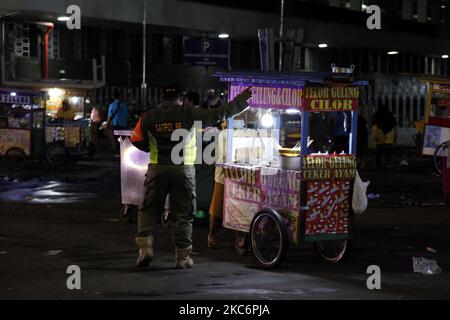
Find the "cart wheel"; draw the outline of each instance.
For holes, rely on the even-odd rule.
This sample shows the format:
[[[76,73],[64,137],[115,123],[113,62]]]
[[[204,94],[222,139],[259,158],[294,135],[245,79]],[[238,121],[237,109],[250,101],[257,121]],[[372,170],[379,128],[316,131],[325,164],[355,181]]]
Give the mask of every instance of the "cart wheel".
[[[50,145],[49,145],[46,151],[46,158],[47,162],[51,165],[61,166],[67,162],[68,158],[68,153],[66,147],[59,143],[54,143]]]
[[[331,241],[326,241],[314,242],[314,246],[317,252],[327,263],[334,264],[339,262],[343,260],[348,254],[352,246],[351,240],[335,240]]]
[[[435,168],[439,174],[442,174],[442,163],[443,159],[447,157],[447,152],[448,148],[450,145],[450,141],[447,141],[443,143],[437,148],[436,149],[433,157],[433,161]]]
[[[273,268],[279,265],[285,258],[289,243],[288,234],[286,224],[280,214],[274,210],[264,209],[255,216],[252,222],[250,232],[252,250],[256,258],[261,265],[266,268]]]
[[[134,218],[137,214],[137,210],[136,206],[124,204],[120,212],[120,220],[123,222],[131,223],[134,222]]]
[[[8,169],[15,171],[19,171],[24,169],[27,163],[27,157],[24,151],[19,148],[12,148],[7,151],[7,152],[5,156],[5,160],[8,167]]]

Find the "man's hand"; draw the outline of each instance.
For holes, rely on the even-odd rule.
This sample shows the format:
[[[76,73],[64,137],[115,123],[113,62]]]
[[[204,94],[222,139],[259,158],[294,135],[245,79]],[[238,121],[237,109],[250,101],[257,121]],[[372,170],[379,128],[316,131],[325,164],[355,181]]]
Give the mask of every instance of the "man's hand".
[[[240,97],[246,100],[247,101],[253,97],[252,89],[253,87],[251,86],[247,88],[240,93],[239,96]]]

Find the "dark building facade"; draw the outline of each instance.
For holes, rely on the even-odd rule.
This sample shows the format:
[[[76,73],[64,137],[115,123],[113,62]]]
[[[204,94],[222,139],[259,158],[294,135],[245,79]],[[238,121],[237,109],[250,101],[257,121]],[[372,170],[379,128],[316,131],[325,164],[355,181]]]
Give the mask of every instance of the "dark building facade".
[[[142,81],[143,46],[142,35],[142,22],[145,2],[148,11],[146,73],[150,95],[157,102],[158,88],[169,82],[176,82],[188,89],[195,89],[204,93],[207,88],[220,86],[210,75],[217,69],[183,65],[183,37],[203,37],[216,38],[219,33],[230,34],[230,67],[235,70],[258,70],[260,66],[257,28],[272,28],[277,35],[280,25],[280,2],[221,0],[211,1],[167,0],[127,1],[114,0],[32,1],[1,0],[0,15],[5,27],[3,52],[7,63],[3,66],[7,79],[40,79],[41,50],[39,44],[39,29],[35,21],[47,21],[55,24],[55,30],[49,34],[49,78],[92,79],[92,59],[100,60],[103,55],[106,61],[106,87],[139,88]],[[318,71],[329,70],[332,63],[341,66],[355,65],[357,73],[371,81],[372,85],[365,95],[368,117],[382,100],[386,101],[397,115],[403,127],[409,128],[424,113],[426,89],[417,79],[423,75],[445,77],[450,74],[448,59],[450,52],[449,28],[450,24],[450,3],[445,0],[285,0],[284,30],[301,30],[303,36],[296,44],[300,53],[292,71]],[[82,30],[70,30],[56,18],[66,14],[66,7],[74,3],[81,8]],[[368,18],[367,7],[378,4],[382,11],[382,30],[370,30],[365,26]],[[106,98],[112,89],[106,89],[99,95]],[[319,48],[319,44],[327,44],[327,48]]]

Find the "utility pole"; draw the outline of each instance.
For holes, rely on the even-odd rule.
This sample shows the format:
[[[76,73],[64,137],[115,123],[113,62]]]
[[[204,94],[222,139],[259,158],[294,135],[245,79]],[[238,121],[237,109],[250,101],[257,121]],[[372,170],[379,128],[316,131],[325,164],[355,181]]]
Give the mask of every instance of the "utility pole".
[[[283,35],[284,15],[284,0],[281,0],[281,6],[280,21],[279,40],[279,69],[280,73],[282,71],[283,63]]]
[[[143,72],[142,76],[141,93],[141,97],[142,109],[145,109],[147,106],[147,94],[146,73],[146,40],[147,32],[146,34],[147,14],[147,9],[146,0],[143,0],[144,7],[143,28]]]

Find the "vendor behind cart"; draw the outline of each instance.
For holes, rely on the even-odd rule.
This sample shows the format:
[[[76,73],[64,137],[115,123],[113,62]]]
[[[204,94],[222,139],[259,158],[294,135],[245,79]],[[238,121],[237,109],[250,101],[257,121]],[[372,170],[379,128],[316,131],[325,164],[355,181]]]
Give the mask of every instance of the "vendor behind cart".
[[[245,90],[231,102],[214,109],[207,109],[188,107],[183,108],[177,103],[181,93],[176,86],[167,86],[163,92],[163,103],[157,107],[150,110],[142,116],[132,134],[131,141],[138,149],[145,151],[150,151],[150,162],[145,183],[145,194],[138,213],[138,233],[136,239],[136,243],[139,248],[138,267],[147,267],[153,259],[153,245],[155,228],[164,209],[166,197],[170,193],[170,206],[171,210],[170,227],[175,248],[176,268],[190,268],[194,265],[190,256],[192,249],[192,224],[196,205],[195,184],[195,169],[194,165],[197,151],[194,130],[194,121],[201,121],[207,123],[216,123],[229,117],[242,113],[248,106],[248,101],[252,95],[249,87]],[[181,142],[172,140],[173,134],[178,128],[190,132],[187,137],[183,137],[183,161],[179,164],[175,164],[173,153],[174,149]]]
[[[115,91],[113,95],[114,101],[109,105],[108,112],[108,116],[107,120],[100,126],[100,130],[106,129],[105,133],[110,143],[112,151],[115,153],[117,153],[119,149],[119,145],[118,140],[114,138],[114,130],[124,130],[128,129],[129,121],[129,110],[127,104],[121,100],[121,96],[119,92]]]
[[[75,118],[75,111],[72,107],[67,99],[64,99],[62,102],[62,106],[58,110],[55,117],[56,120],[73,121]]]

